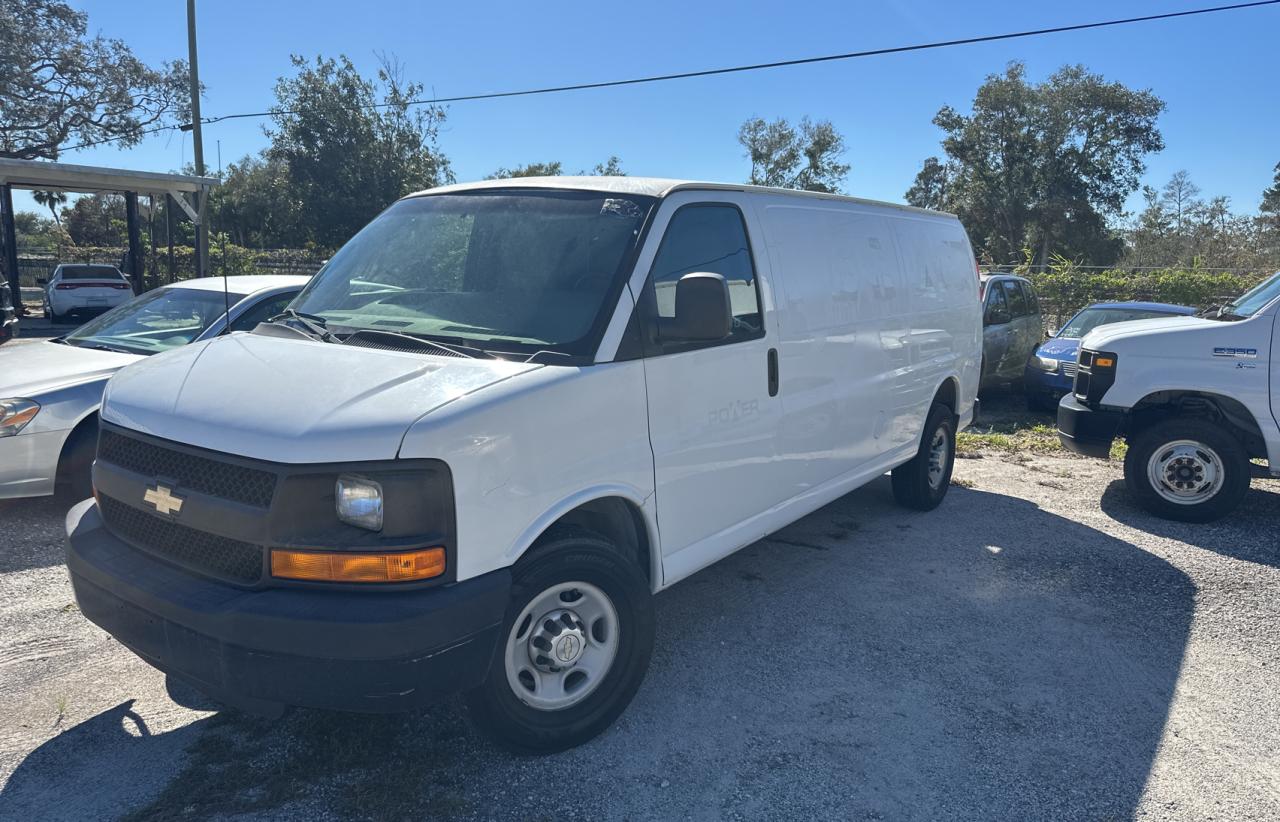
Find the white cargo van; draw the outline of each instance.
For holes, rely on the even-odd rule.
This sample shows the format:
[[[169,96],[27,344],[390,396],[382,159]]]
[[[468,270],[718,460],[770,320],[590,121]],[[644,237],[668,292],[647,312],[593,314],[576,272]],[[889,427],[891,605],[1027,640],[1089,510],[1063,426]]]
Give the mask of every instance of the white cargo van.
[[[436,189],[398,201],[349,242],[275,322],[150,359],[119,372],[105,390],[94,496],[68,514],[69,566],[80,610],[153,665],[233,705],[270,712],[285,704],[369,711],[404,710],[464,690],[477,723],[512,748],[544,752],[578,744],[605,729],[632,698],[646,670],[654,638],[653,594],[888,471],[899,502],[930,510],[948,491],[956,431],[972,421],[983,339],[976,268],[966,234],[953,216],[832,196],[734,186],[633,178],[552,178],[498,181]]]
[[[1058,408],[1059,435],[1065,447],[1085,455],[1106,458],[1116,437],[1128,440],[1124,471],[1127,489],[1142,506],[1164,518],[1194,522],[1212,521],[1231,512],[1243,498],[1253,476],[1280,476],[1280,357],[1276,356],[1280,339],[1280,272],[1209,316],[1141,320],[1103,326],[1089,333],[1081,342],[1073,393],[1064,397]]]

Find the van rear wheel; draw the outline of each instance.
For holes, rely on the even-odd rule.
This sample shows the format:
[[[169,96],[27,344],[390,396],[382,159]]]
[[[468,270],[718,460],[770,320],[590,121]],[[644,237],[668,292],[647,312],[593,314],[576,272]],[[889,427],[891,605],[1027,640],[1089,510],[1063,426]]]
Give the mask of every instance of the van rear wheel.
[[[935,402],[926,420],[918,453],[908,462],[892,470],[892,486],[895,499],[901,505],[918,510],[931,510],[937,507],[945,496],[950,483],[955,454],[955,418],[950,408]]]
[[[578,528],[565,528],[550,535],[515,567],[512,593],[500,638],[486,680],[466,697],[473,722],[497,743],[519,753],[550,754],[582,744],[605,730],[629,704],[644,678],[652,651],[654,628],[652,597],[646,577],[635,561],[598,534]]]

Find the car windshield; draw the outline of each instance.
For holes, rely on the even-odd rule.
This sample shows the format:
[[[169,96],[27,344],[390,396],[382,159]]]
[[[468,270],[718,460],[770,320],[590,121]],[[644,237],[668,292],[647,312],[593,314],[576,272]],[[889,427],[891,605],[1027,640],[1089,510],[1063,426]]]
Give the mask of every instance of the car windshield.
[[[513,189],[415,197],[397,202],[348,242],[302,292],[293,306],[299,312],[323,319],[335,334],[365,329],[395,332],[504,352],[552,351],[583,356],[610,298],[620,290],[620,269],[637,239],[653,198],[599,192],[534,189]]]
[[[66,280],[124,280],[123,276],[119,270],[111,266],[65,265],[61,269],[61,279]]]
[[[1114,323],[1163,317],[1178,316],[1174,313],[1149,309],[1127,308],[1088,308],[1081,311],[1070,320],[1056,336],[1065,339],[1079,339],[1097,327]]]
[[[68,344],[80,347],[104,347],[137,354],[154,354],[190,343],[222,315],[228,298],[220,291],[172,287],[152,291],[101,315],[85,324],[63,339]],[[238,302],[244,295],[232,293],[229,298],[231,304]]]
[[[1224,313],[1240,317],[1250,317],[1280,295],[1280,272],[1276,272],[1274,275],[1224,307]]]

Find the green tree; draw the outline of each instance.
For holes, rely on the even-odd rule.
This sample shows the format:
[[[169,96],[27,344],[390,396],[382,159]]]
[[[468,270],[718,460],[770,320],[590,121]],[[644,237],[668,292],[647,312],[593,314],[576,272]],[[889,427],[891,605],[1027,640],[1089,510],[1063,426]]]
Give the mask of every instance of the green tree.
[[[127,244],[124,200],[120,195],[99,193],[78,198],[72,206],[64,210],[63,217],[65,230],[75,244],[91,246],[122,246]]]
[[[1276,228],[1280,229],[1280,162],[1275,166],[1275,174],[1272,185],[1264,191],[1260,211]]]
[[[562,163],[557,161],[549,162],[536,162],[512,168],[500,167],[491,174],[484,179],[491,180],[529,177],[558,176],[562,175]]]
[[[1021,261],[1024,248],[1034,249],[1034,262],[1044,265],[1057,256],[1110,263],[1123,249],[1106,220],[1122,215],[1125,199],[1138,188],[1147,155],[1164,148],[1156,123],[1165,104],[1149,90],[1133,90],[1076,66],[1065,66],[1040,84],[1029,83],[1023,63],[1011,62],[1003,74],[989,76],[978,89],[969,115],[945,105],[933,120],[945,134],[942,144],[947,159],[929,158],[908,195],[909,202],[943,207],[960,215],[976,244],[996,261]],[[954,168],[941,202],[932,201],[939,166]]]
[[[61,223],[58,209],[68,201],[68,197],[66,193],[60,191],[40,190],[34,190],[31,192],[33,200],[37,203],[44,206],[49,209],[55,223],[60,227]]]
[[[604,163],[597,163],[589,174],[591,176],[626,176],[626,173],[622,170],[620,158],[615,155],[611,155]],[[586,175],[589,173],[585,172],[582,174]]]
[[[289,196],[288,169],[281,161],[262,156],[245,155],[240,161],[229,164],[221,179],[221,184],[211,191],[209,203],[211,228],[227,235],[231,242],[239,246],[260,248],[296,246],[307,242],[302,226],[303,210],[300,203]]]
[[[781,117],[770,123],[759,117],[754,117],[744,122],[739,130],[738,141],[746,150],[745,156],[752,162],[749,184],[834,193],[838,193],[851,166],[839,161],[845,150],[844,138],[829,121],[812,122],[808,117],[802,118],[797,129]]]
[[[307,60],[293,55],[296,76],[278,80],[275,90],[277,101],[271,112],[275,125],[266,132],[271,140],[265,160],[283,170],[284,190],[292,208],[306,217],[296,222],[300,240],[331,250],[341,245],[395,199],[413,191],[428,188],[454,180],[448,161],[438,147],[438,133],[447,113],[441,107],[415,105],[411,102],[425,91],[421,84],[404,82],[397,64],[384,58],[375,81],[362,77],[348,58]]]
[[[189,112],[188,75],[184,61],[174,61],[153,69],[136,58],[122,41],[87,35],[87,16],[61,0],[5,0],[0,5],[0,157],[27,159],[56,159],[61,148],[70,141],[85,142],[116,140],[123,146],[137,144],[148,127],[170,123]]]

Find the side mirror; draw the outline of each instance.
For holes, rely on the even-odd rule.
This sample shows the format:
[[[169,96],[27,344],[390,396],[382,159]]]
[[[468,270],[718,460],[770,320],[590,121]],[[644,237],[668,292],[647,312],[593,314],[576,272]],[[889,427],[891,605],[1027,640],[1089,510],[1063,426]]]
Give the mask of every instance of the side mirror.
[[[984,319],[984,325],[988,326],[1005,324],[1011,322],[1012,317],[1007,309],[1002,309],[998,307],[992,307],[987,313]]]
[[[47,285],[49,281],[47,278],[37,278],[36,283],[42,286]]]
[[[676,285],[674,317],[660,319],[659,333],[665,339],[683,341],[717,341],[729,336],[732,328],[732,316],[728,286],[723,276],[715,273],[695,272],[682,276]]]
[[[1045,330],[1044,336],[1046,340],[1051,339],[1056,336],[1058,332],[1057,328],[1050,327]]]

